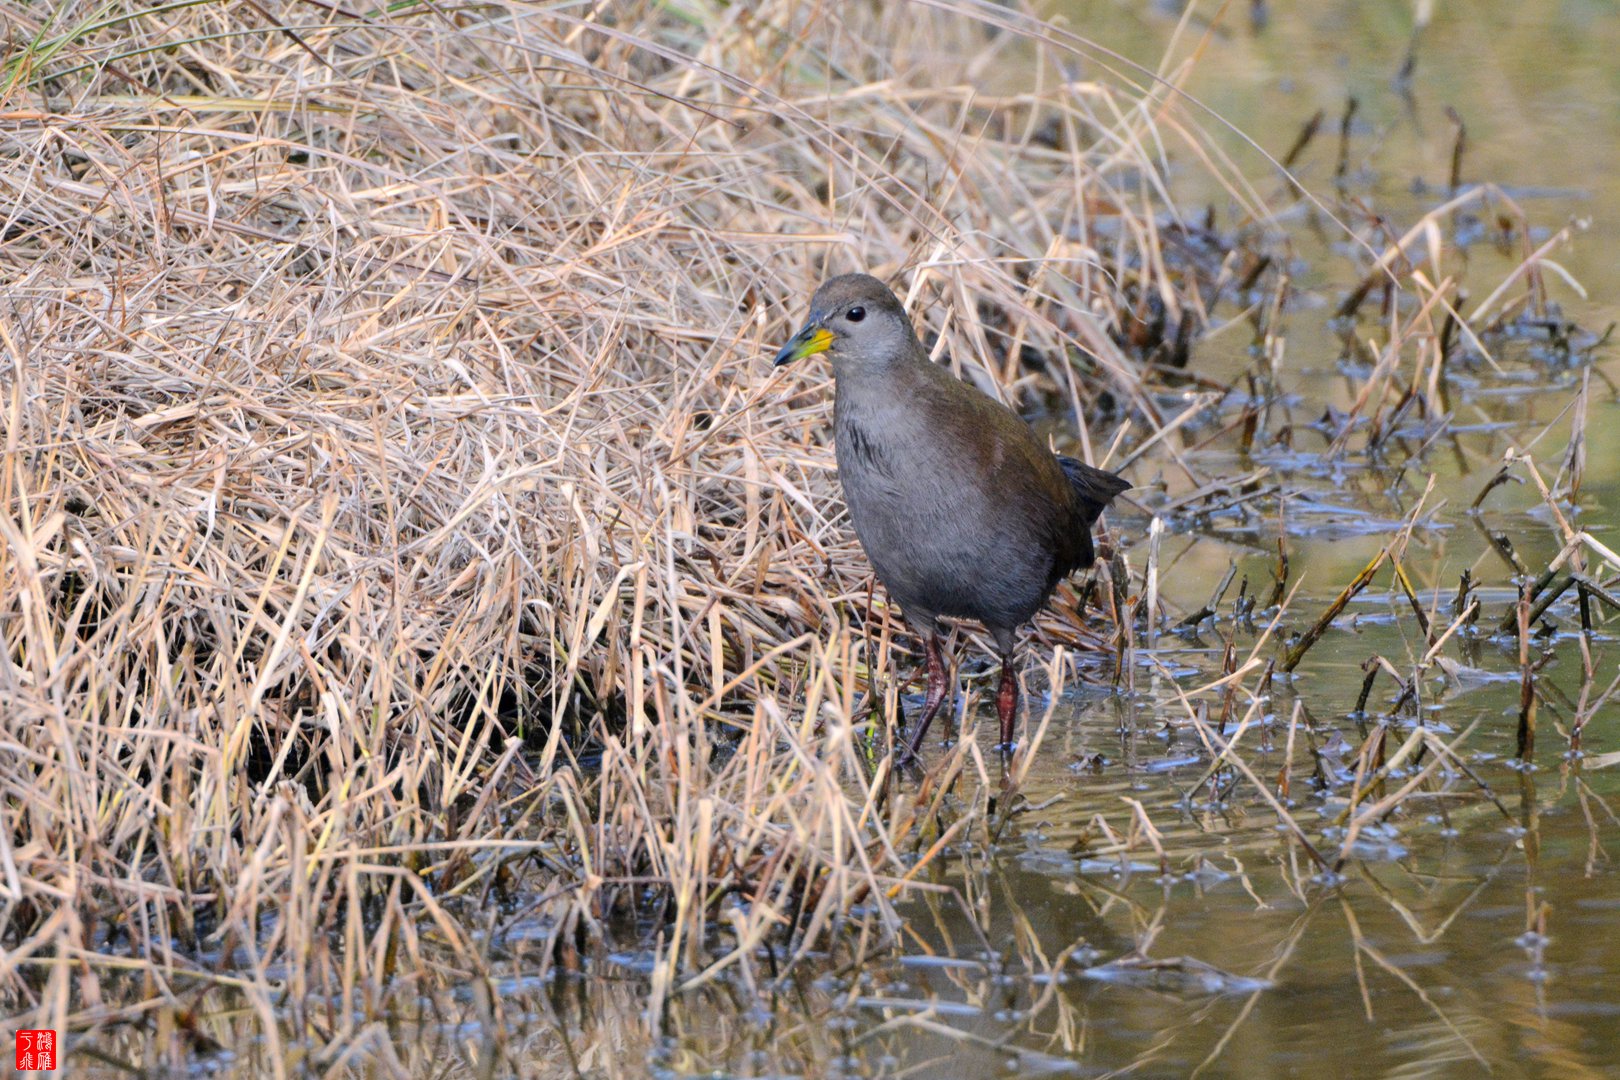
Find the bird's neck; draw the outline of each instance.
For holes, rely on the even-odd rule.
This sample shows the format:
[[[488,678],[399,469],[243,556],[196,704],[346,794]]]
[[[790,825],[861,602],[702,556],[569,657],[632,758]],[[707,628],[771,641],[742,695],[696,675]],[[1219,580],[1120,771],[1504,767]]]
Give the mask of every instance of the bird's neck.
[[[902,357],[884,362],[843,360],[834,362],[835,392],[835,423],[840,426],[887,428],[904,419],[909,410],[914,409],[916,394],[928,375],[926,358]]]
[[[834,356],[832,366],[837,387],[880,386],[902,384],[919,378],[918,368],[931,364],[919,346],[892,357],[877,359],[858,359]]]

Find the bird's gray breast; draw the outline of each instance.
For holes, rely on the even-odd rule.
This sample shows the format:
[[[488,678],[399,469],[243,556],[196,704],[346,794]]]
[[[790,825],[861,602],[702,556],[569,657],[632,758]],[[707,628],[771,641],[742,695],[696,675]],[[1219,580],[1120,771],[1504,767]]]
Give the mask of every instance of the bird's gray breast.
[[[935,429],[903,393],[851,396],[841,384],[835,415],[835,443],[841,483],[856,533],[882,583],[907,612],[926,621],[934,614],[973,618],[992,626],[1013,627],[1027,620],[1045,599],[1052,568],[1052,554],[1035,539],[1036,526],[1027,520],[1025,503],[985,484],[984,445],[966,433]]]

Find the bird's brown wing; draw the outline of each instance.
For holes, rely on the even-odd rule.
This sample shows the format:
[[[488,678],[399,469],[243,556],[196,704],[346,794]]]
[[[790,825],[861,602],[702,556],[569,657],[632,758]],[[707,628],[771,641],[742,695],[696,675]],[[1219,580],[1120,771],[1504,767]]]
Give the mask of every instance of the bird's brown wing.
[[[963,480],[996,497],[1007,515],[1009,528],[1021,526],[1027,543],[1049,555],[1051,584],[1076,569],[1089,565],[1094,555],[1089,529],[1097,514],[1087,515],[1080,492],[1059,460],[1021,417],[1005,406],[958,379],[941,366],[930,364],[918,387],[918,404],[929,416],[931,428],[963,443],[966,451],[960,458],[974,475]]]

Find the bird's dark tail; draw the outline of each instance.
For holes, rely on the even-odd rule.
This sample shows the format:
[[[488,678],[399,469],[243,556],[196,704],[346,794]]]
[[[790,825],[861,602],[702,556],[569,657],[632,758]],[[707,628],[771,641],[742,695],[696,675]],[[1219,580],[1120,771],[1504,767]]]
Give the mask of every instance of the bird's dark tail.
[[[1116,496],[1131,487],[1130,483],[1115,474],[1098,469],[1071,457],[1059,456],[1058,461],[1068,479],[1080,498],[1088,528],[1093,525],[1109,502]]]

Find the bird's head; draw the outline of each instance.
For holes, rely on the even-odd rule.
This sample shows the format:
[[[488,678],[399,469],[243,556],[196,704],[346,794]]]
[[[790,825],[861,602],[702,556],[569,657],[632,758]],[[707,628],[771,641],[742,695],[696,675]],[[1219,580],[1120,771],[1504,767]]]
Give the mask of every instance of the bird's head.
[[[878,279],[866,274],[849,274],[830,279],[820,286],[812,299],[810,313],[802,329],[778,352],[773,365],[778,367],[814,354],[828,353],[837,364],[850,363],[864,366],[893,364],[916,354],[920,349],[913,326],[895,294]]]

